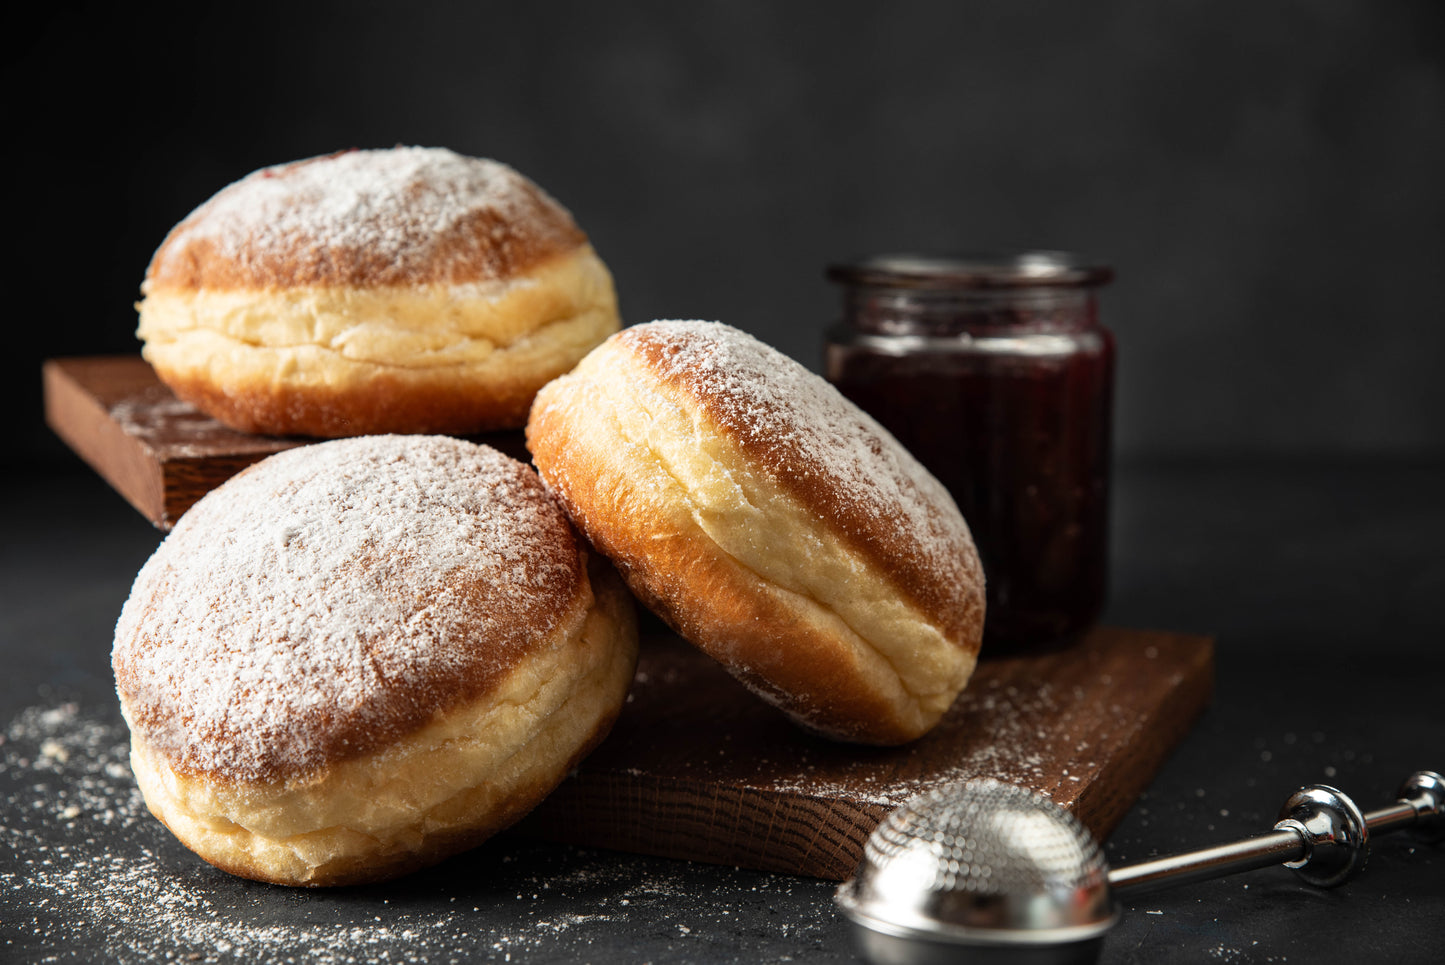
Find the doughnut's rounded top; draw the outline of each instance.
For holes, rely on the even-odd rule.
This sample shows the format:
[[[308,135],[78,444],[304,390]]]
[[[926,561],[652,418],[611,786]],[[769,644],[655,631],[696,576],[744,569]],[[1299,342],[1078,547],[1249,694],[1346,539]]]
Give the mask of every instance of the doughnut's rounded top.
[[[455,706],[483,698],[570,622],[582,620],[592,602],[578,537],[533,472],[490,448],[444,437],[382,436],[340,440],[290,450],[266,459],[215,489],[189,511],[142,569],[118,621],[113,656],[117,686],[132,727],[177,772],[236,782],[285,780],[381,749]]]
[[[945,488],[886,430],[816,374],[740,330],[710,322],[662,321],[625,329],[593,350],[574,370],[542,387],[530,413],[526,438],[538,471],[593,546],[613,560],[635,593],[685,638],[717,659],[745,684],[815,733],[862,743],[899,744],[919,737],[938,722],[969,678],[976,661],[984,616],[984,575],[967,525]]]
[[[953,640],[973,637],[981,614],[970,590],[983,582],[971,534],[944,487],[875,421],[826,382],[786,355],[733,327],[715,322],[666,320],[625,329],[612,339],[636,354],[666,387],[693,400],[716,429],[724,434],[770,478],[928,611],[935,614]]]
[[[221,190],[172,229],[152,259],[142,290],[261,289],[325,286],[376,287],[424,284],[458,284],[507,280],[546,260],[581,248],[588,241],[568,211],[527,178],[500,162],[464,156],[442,148],[399,147],[381,150],[354,150],[263,168]]]

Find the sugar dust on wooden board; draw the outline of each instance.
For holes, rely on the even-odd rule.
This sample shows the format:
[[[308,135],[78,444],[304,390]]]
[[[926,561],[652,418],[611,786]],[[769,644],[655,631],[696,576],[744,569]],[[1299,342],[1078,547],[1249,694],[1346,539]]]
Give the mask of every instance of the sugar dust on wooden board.
[[[795,781],[773,777],[763,785],[768,789],[782,792],[853,796],[863,802],[892,809],[914,795],[951,783],[981,777],[1026,787],[1046,787],[1056,772],[1068,783],[1076,783],[1098,768],[1087,739],[1061,747],[1048,725],[1063,705],[1047,684],[1029,692],[996,680],[983,682],[979,692],[967,690],[955,712],[964,715],[972,713],[987,716],[991,723],[990,740],[960,747],[960,753],[945,765],[924,773],[895,775],[886,784],[834,780],[820,774],[821,767],[808,763]],[[1049,744],[1053,749],[1047,757],[1038,749]],[[766,757],[759,764],[768,765]]]
[[[963,778],[990,777],[1039,791],[1072,811],[1097,836],[1106,837],[1209,701],[1212,683],[1212,643],[1207,638],[1106,627],[1059,651],[983,659],[971,682],[936,729],[914,743],[893,749],[850,746],[803,734],[700,653],[666,634],[648,634],[629,701],[608,739],[526,821],[528,831],[553,840],[841,880],[854,873],[868,835],[887,812],[913,795]]]
[[[127,437],[148,445],[154,450],[163,450],[168,459],[203,459],[214,457],[219,449],[234,448],[237,432],[201,412],[189,403],[179,400],[165,387],[157,383],[108,405],[106,412]],[[249,440],[257,450],[272,451],[290,447],[282,440]],[[290,445],[300,445],[302,441],[297,440]]]

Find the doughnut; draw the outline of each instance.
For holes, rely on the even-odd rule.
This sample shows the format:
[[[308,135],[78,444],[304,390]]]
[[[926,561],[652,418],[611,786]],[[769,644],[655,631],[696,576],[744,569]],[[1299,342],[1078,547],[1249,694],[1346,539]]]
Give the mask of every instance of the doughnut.
[[[934,726],[964,687],[976,663],[984,615],[983,574],[969,530],[949,494],[889,433],[817,375],[739,330],[718,323],[665,321],[623,329],[589,354],[574,371],[543,387],[530,414],[526,440],[539,473],[595,548],[613,561],[635,594],[683,637],[719,661],[738,679],[810,731],[839,740],[886,745],[912,741]]]
[[[387,433],[469,434],[522,427],[536,389],[571,366],[620,325],[611,276],[567,211],[531,181],[505,165],[440,149],[357,150],[266,168],[224,188],[173,228],[149,262],[138,307],[142,354],[174,394],[234,429],[254,433],[334,437]]]
[[[117,623],[112,661],[122,712],[131,732],[131,765],[150,811],[199,857],[237,876],[292,886],[346,885],[394,878],[473,846],[528,813],[606,733],[624,702],[636,666],[637,632],[631,597],[611,566],[588,549],[531,469],[486,447],[451,438],[389,435],[317,443],[274,455],[227,481],[191,508],[140,571]]]

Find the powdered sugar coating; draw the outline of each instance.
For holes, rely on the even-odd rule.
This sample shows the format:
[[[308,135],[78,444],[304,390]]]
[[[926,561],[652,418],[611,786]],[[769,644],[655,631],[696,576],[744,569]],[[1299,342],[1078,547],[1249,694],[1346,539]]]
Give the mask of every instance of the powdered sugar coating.
[[[632,345],[663,382],[703,407],[709,418],[777,484],[834,524],[843,539],[882,563],[884,570],[930,610],[951,615],[945,622],[955,628],[980,621],[982,577],[970,532],[947,490],[884,428],[824,380],[795,361],[740,330],[712,321],[660,321],[631,328],[614,337]]]
[[[585,582],[574,532],[532,472],[488,447],[442,437],[384,436],[349,439],[298,448],[269,457],[216,489],[190,509],[140,572],[117,624],[113,661],[119,693],[132,726],[179,771],[246,781],[286,778],[381,747],[462,701],[476,699],[565,622],[583,617]]]
[[[380,286],[432,282],[457,284],[508,278],[548,255],[572,250],[586,241],[566,209],[514,169],[493,160],[467,157],[442,148],[400,147],[387,150],[355,150],[261,169],[221,190],[175,227],[152,259],[145,287],[217,289],[304,285]]]

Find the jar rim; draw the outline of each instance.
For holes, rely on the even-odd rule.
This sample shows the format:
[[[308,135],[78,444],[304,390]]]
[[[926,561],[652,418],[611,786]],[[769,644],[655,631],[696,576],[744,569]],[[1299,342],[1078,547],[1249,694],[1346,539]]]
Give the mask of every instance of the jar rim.
[[[1046,250],[1027,250],[1015,252],[952,254],[892,253],[872,255],[827,265],[825,273],[828,280],[853,286],[936,290],[1052,287],[1096,287],[1109,283],[1115,275],[1112,268],[1070,252]]]

